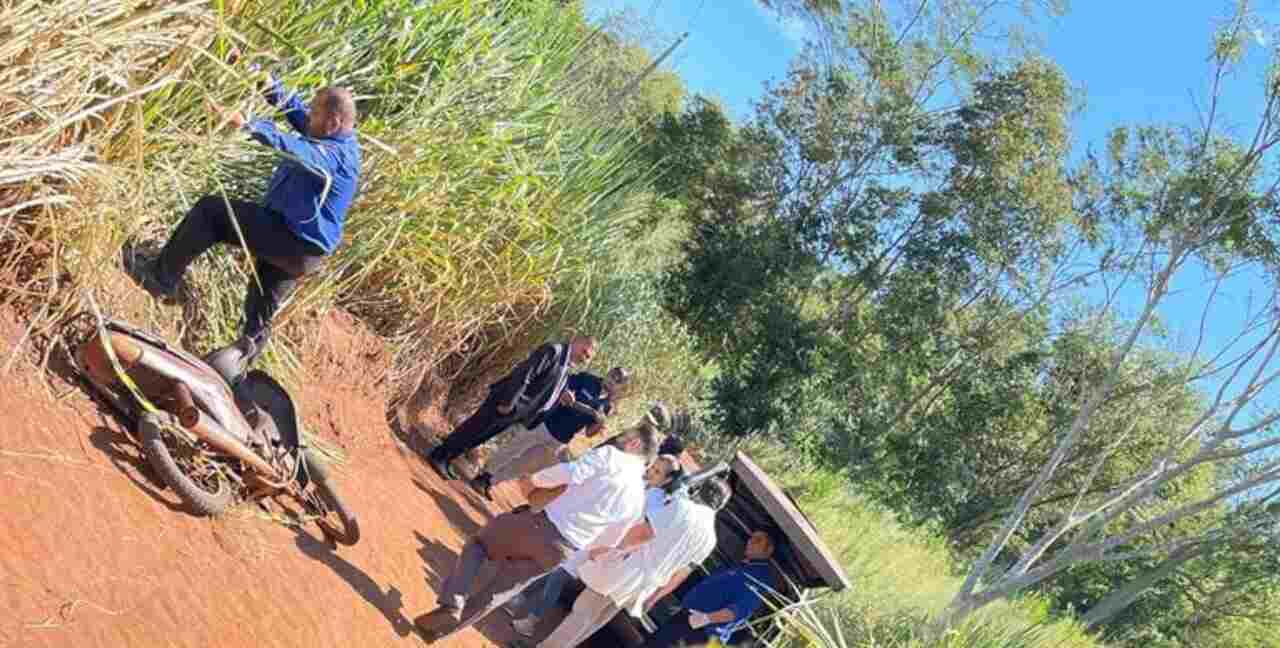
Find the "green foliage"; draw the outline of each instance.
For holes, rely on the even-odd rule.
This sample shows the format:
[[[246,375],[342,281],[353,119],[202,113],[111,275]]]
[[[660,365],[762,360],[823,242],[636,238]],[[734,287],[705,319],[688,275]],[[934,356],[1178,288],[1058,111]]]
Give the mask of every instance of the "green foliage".
[[[753,437],[733,446],[751,455],[797,502],[839,559],[852,585],[845,592],[812,594],[774,611],[770,621],[776,628],[770,647],[866,648],[1091,648],[1097,644],[1074,623],[1056,616],[1047,600],[1031,596],[990,608],[979,617],[940,636],[932,626],[932,618],[943,610],[960,583],[943,539],[905,526],[889,511],[856,494],[842,476],[800,456],[785,445]],[[714,454],[718,445],[706,448]]]
[[[1068,168],[1073,90],[1053,64],[1036,56],[1010,56],[976,45],[975,35],[991,24],[983,6],[963,2],[921,6],[920,15],[895,13],[895,3],[846,3],[838,14],[849,43],[834,59],[800,60],[784,83],[770,88],[750,122],[710,137],[694,110],[663,123],[662,141],[691,144],[669,195],[683,202],[691,230],[680,261],[667,276],[667,308],[685,323],[716,368],[705,423],[722,435],[762,434],[850,479],[860,491],[901,514],[904,522],[941,530],[961,557],[975,556],[1051,458],[1099,384],[1114,384],[996,558],[994,575],[1024,559],[1051,560],[1060,547],[1037,548],[1071,513],[1090,508],[1152,466],[1185,460],[1200,447],[1194,442],[1174,442],[1175,431],[1192,430],[1207,405],[1194,383],[1199,360],[1167,353],[1161,329],[1144,329],[1136,347],[1127,346],[1133,322],[1072,305],[1090,281],[1137,275],[1163,291],[1153,260],[1195,258],[1220,271],[1243,260],[1274,264],[1276,207],[1264,155],[1225,138],[1192,136],[1182,129],[1149,127],[1114,133],[1107,158]],[[1056,611],[1084,611],[1166,559],[1165,544],[1227,525],[1230,506],[1214,506],[1114,549],[1150,557],[1070,570],[1040,590]],[[1070,542],[1108,537],[1220,491],[1224,474],[1208,463],[1180,472],[1127,515],[1080,531]],[[1189,616],[1184,593],[1166,587],[1106,626],[1107,635],[1138,643],[1159,636],[1194,646],[1194,640],[1169,629]],[[1269,120],[1258,133],[1263,152],[1275,142]],[[778,3],[779,10],[819,12],[801,3]]]
[[[642,138],[646,155],[658,168],[658,176],[655,180],[655,188],[662,196],[686,202],[710,189],[707,178],[710,168],[718,166],[723,168],[732,164],[732,160],[726,158],[732,150],[730,144],[733,134],[731,124],[719,105],[702,96],[693,96],[680,111],[665,110],[656,121],[649,124]]]

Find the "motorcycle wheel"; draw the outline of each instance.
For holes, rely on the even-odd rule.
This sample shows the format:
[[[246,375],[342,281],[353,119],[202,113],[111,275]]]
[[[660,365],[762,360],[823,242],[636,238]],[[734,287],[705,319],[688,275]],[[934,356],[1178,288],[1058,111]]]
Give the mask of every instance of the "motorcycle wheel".
[[[311,484],[327,510],[326,515],[317,521],[322,531],[328,539],[336,543],[349,546],[357,543],[360,538],[360,530],[357,518],[349,510],[341,500],[334,489],[327,467],[322,459],[312,450],[304,450],[302,456]],[[342,529],[335,528],[329,521],[333,518],[328,513],[336,514]]]
[[[234,494],[231,488],[224,482],[219,482],[217,492],[210,492],[186,475],[173,459],[165,441],[163,430],[164,424],[160,416],[153,413],[144,413],[137,426],[144,452],[150,464],[163,482],[176,492],[185,505],[193,512],[199,515],[217,515],[223,512],[230,506]]]

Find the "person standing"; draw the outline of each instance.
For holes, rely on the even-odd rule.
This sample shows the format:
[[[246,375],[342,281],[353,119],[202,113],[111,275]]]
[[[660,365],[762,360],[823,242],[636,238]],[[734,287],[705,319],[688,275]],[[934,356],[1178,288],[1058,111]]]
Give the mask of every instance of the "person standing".
[[[216,244],[244,245],[253,258],[253,272],[244,303],[241,337],[232,345],[240,352],[238,374],[266,345],[273,316],[303,278],[316,270],[339,246],[347,213],[357,192],[362,154],[355,135],[356,107],[351,91],[331,85],[317,91],[308,105],[269,75],[263,74],[264,97],[272,105],[278,108],[295,133],[280,130],[271,119],[247,119],[239,110],[227,111],[211,103],[211,109],[227,124],[281,155],[261,204],[209,194],[197,200],[156,256],[149,256],[126,245],[124,262],[127,273],[153,296],[169,302],[177,298],[181,279],[190,264]]]
[[[576,461],[554,465],[527,478],[536,488],[568,487],[539,513],[529,510],[500,514],[465,545],[455,567],[443,583],[436,608],[416,618],[414,624],[430,642],[442,638],[478,621],[534,581],[581,551],[587,559],[616,547],[629,547],[649,540],[646,533],[632,529],[642,518],[644,502],[644,472],[655,457],[661,438],[653,428],[638,428],[586,453]],[[503,560],[503,567],[489,587],[476,588],[474,582],[484,565]]]
[[[514,423],[520,423],[528,426],[528,422],[556,405],[570,405],[575,402],[572,394],[564,392],[570,366],[586,364],[594,354],[596,340],[591,336],[576,335],[566,344],[543,344],[501,380],[490,385],[488,394],[477,410],[430,452],[428,462],[442,478],[450,480],[459,478],[452,472],[452,461],[472,449],[480,446]]]
[[[573,404],[569,406],[558,404],[535,418],[531,429],[515,423],[514,437],[494,454],[483,470],[471,480],[470,486],[487,499],[492,500],[492,486],[570,459],[567,445],[583,430],[589,438],[603,431],[606,417],[610,415],[631,379],[630,371],[622,367],[613,367],[603,379],[585,371],[571,375],[566,382],[565,392],[573,395]]]
[[[523,637],[532,637],[543,615],[557,603],[563,590],[569,582],[577,577],[577,566],[566,563],[530,585],[505,606],[512,619],[512,627]],[[667,504],[667,494],[663,487],[667,485],[683,471],[677,457],[660,454],[645,472],[646,497],[645,516],[646,521]]]
[[[761,596],[766,592],[776,588],[769,562],[775,547],[774,540],[764,531],[756,531],[748,538],[742,564],[725,568],[711,574],[696,584],[681,600],[682,610],[663,624],[645,644],[645,648],[669,648],[677,646],[702,646],[714,637],[727,646],[734,633],[741,629],[763,602]]]
[[[538,644],[538,648],[573,648],[591,636],[623,609],[639,618],[652,594],[675,577],[677,573],[706,560],[716,546],[716,513],[729,499],[731,492],[727,483],[720,477],[703,482],[692,494],[678,496],[653,508],[646,517],[655,537],[626,556],[608,556],[588,561],[579,568],[579,576],[586,587],[576,600],[570,613],[547,638]]]

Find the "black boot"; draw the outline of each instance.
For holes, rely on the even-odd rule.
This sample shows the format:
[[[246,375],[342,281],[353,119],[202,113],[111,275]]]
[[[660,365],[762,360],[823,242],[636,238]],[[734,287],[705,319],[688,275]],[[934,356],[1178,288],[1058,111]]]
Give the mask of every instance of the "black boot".
[[[125,273],[141,287],[155,298],[165,303],[176,303],[180,297],[179,282],[168,275],[161,266],[159,253],[142,249],[137,243],[129,242],[122,250],[122,261]]]
[[[469,481],[470,487],[487,500],[493,501],[492,490],[492,478],[489,472],[485,472],[478,475]]]
[[[451,459],[445,455],[441,448],[438,447],[428,455],[427,460],[429,464],[442,479],[447,480],[455,480],[459,478],[453,473],[451,466]]]

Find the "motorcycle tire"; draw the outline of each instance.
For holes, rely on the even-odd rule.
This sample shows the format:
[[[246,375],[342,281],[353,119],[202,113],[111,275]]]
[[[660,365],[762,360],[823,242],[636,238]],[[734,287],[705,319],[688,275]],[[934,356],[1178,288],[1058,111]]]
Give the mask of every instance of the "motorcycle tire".
[[[360,529],[357,518],[353,515],[341,500],[334,489],[327,467],[322,459],[312,450],[304,450],[302,456],[311,484],[329,512],[336,514],[342,525],[341,531],[322,518],[319,525],[326,537],[336,543],[349,546],[357,543],[360,538]]]
[[[198,484],[185,474],[173,459],[165,442],[163,430],[164,424],[161,416],[153,413],[144,413],[137,426],[144,452],[151,466],[165,484],[169,486],[192,512],[198,515],[214,516],[224,512],[232,502],[234,493],[227,483],[220,482],[217,492],[210,492]]]

